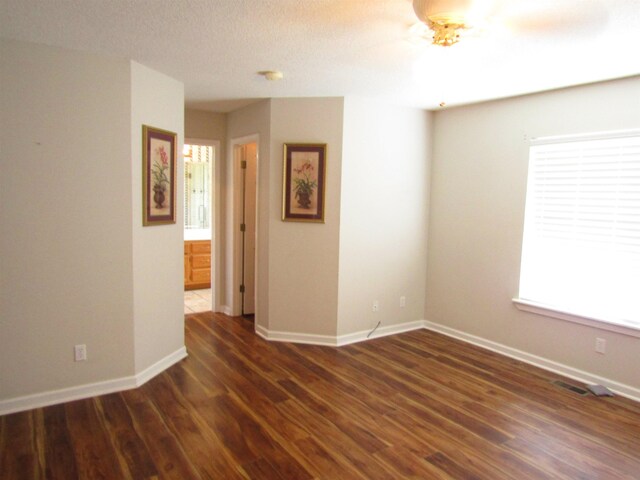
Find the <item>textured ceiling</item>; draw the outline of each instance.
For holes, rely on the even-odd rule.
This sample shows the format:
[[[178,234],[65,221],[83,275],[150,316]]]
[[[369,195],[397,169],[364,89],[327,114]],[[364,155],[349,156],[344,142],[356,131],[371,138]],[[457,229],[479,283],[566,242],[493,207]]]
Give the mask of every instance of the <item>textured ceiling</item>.
[[[187,107],[227,112],[252,99],[274,97],[361,95],[423,108],[436,108],[440,102],[455,105],[640,74],[640,0],[478,0],[491,7],[494,23],[450,48],[435,47],[424,41],[409,41],[408,27],[417,21],[409,0],[0,0],[0,36],[131,59],[184,82]],[[268,82],[256,72],[271,69],[281,70],[286,77],[280,82]]]

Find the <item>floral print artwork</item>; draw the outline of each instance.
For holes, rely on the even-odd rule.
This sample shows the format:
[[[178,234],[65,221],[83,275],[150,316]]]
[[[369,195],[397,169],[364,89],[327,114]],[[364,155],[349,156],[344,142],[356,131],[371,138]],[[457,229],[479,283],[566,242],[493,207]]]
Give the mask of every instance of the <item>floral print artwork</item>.
[[[326,144],[285,144],[283,190],[283,221],[300,221],[324,223],[324,207],[326,164]]]
[[[311,214],[317,207],[318,167],[318,152],[293,152],[292,156],[291,173],[291,201],[290,207],[292,213],[296,213]]]

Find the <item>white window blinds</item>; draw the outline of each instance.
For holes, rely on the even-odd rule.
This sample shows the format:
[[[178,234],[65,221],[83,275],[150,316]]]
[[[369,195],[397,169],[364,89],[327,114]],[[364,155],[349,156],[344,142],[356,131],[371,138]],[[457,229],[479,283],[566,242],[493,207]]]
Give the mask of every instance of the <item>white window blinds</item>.
[[[640,328],[640,130],[607,135],[539,139],[531,143],[520,284],[520,298],[563,311],[609,322]]]

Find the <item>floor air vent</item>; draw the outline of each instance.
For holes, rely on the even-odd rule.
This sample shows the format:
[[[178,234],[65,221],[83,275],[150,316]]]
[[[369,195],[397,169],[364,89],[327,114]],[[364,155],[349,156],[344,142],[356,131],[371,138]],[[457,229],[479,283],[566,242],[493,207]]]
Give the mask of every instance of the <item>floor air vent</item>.
[[[571,391],[577,394],[584,396],[588,394],[588,390],[572,385],[566,383],[562,381],[556,380],[552,382],[553,384],[560,387]]]

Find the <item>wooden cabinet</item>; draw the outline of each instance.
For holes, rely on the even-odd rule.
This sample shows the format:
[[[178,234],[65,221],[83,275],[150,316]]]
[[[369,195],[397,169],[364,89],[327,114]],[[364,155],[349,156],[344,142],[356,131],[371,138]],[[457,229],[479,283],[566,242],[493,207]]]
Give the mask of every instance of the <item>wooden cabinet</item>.
[[[198,240],[196,241],[184,241],[184,268],[185,290],[210,288],[211,270],[211,240]]]

